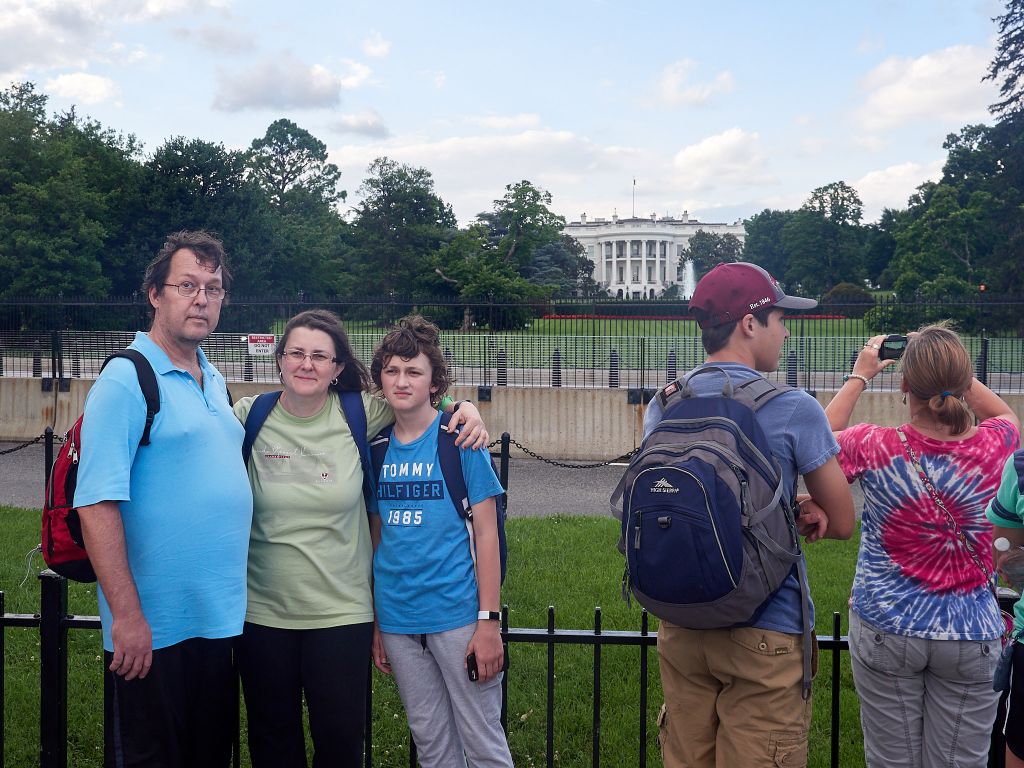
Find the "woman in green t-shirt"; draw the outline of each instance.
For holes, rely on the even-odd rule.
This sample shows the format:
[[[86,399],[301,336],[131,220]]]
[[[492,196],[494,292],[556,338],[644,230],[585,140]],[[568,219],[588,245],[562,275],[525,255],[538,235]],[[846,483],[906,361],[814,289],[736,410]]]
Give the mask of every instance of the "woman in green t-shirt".
[[[307,766],[302,719],[303,695],[307,704],[315,765],[360,767],[365,723],[365,701],[374,618],[371,585],[372,550],[363,492],[363,474],[356,443],[340,406],[339,391],[360,391],[368,426],[367,439],[395,420],[389,404],[369,394],[370,381],[367,369],[355,355],[339,318],[326,310],[310,310],[290,319],[276,347],[276,360],[284,389],[254,441],[248,469],[254,500],[248,564],[248,600],[246,620],[237,653],[248,719],[248,740],[253,768]],[[489,440],[476,407],[464,402],[455,421],[465,421],[465,442],[479,448]],[[233,409],[243,424],[255,398],[242,398]]]

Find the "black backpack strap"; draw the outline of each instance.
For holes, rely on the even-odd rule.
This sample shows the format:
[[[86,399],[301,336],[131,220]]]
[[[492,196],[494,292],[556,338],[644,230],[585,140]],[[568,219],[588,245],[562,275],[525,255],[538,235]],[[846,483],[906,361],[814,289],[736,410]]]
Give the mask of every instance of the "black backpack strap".
[[[779,395],[795,390],[791,386],[775,383],[762,376],[759,376],[748,380],[735,387],[734,396],[738,396],[755,412]]]
[[[452,414],[442,412],[439,421],[439,432],[437,441],[439,462],[444,482],[457,513],[464,519],[471,519],[472,511],[468,496],[468,491],[463,473],[460,448],[454,444],[459,431],[450,434],[446,428]]]
[[[380,476],[385,460],[393,429],[393,425],[387,425],[369,444],[369,458],[371,470],[370,479],[371,484],[376,488],[380,481]]]
[[[281,396],[282,391],[274,391],[257,395],[250,407],[244,424],[245,434],[242,446],[242,454],[245,465],[248,466],[255,440],[266,420]]]
[[[353,439],[357,448],[363,472],[363,492],[366,506],[369,511],[375,500],[374,485],[371,479],[371,468],[367,437],[367,420],[361,392],[356,390],[348,390],[339,392],[339,400]]]
[[[140,445],[149,445],[151,429],[156,415],[160,409],[159,389],[155,373],[147,358],[140,351],[130,348],[126,348],[107,357],[101,367],[101,372],[112,359],[123,358],[130,360],[134,365],[141,390],[145,400],[147,409],[144,429],[140,441]]]

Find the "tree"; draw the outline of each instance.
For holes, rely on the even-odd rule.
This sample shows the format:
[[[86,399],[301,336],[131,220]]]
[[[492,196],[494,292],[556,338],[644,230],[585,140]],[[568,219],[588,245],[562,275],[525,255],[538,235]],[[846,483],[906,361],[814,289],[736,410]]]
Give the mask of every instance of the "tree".
[[[356,281],[361,293],[394,291],[412,296],[422,292],[422,277],[432,274],[431,257],[453,234],[458,225],[451,207],[435,194],[432,175],[425,169],[401,164],[384,156],[373,161],[367,169],[367,175],[358,191],[361,201],[356,207],[351,234],[352,253],[359,256],[349,262],[349,274],[334,281],[336,289],[343,289],[346,282]]]
[[[856,191],[842,180],[814,189],[807,201],[803,204],[803,209],[817,212],[831,223],[843,226],[857,226],[861,223],[863,204]]]
[[[782,245],[781,234],[783,228],[796,214],[792,211],[765,209],[744,222],[746,235],[743,246],[742,260],[759,265],[775,276],[780,279],[785,275],[787,255]]]
[[[995,56],[990,64],[988,74],[982,79],[1000,82],[1000,100],[988,107],[994,115],[1006,116],[1024,109],[1024,0],[1007,0],[1007,11],[993,20],[998,21],[999,37]]]
[[[486,303],[522,303],[547,299],[552,295],[552,288],[532,284],[519,275],[511,264],[504,258],[504,254],[492,245],[489,228],[480,222],[458,232],[435,255],[432,281],[438,293],[452,294],[467,302],[463,307],[461,329],[467,331],[479,324],[472,304]],[[519,326],[529,318],[529,312],[510,312],[507,308],[497,315],[502,328]],[[481,319],[489,325],[491,317]]]
[[[326,145],[310,133],[289,120],[283,118],[271,123],[263,137],[252,142],[249,153],[249,167],[260,185],[267,193],[273,205],[279,209],[309,201],[330,205],[347,197],[347,192],[336,190],[341,174],[337,166],[327,161]]]
[[[564,217],[554,214],[548,207],[553,200],[550,193],[535,186],[526,179],[514,184],[507,185],[504,197],[494,201],[494,212],[492,217],[482,213],[477,219],[490,225],[493,234],[500,236],[498,248],[504,259],[521,270],[531,262],[537,249],[545,245],[559,242],[565,223]]]
[[[584,248],[576,239],[562,234],[558,241],[545,244],[536,249],[531,263],[519,271],[531,284],[548,286],[554,289],[554,296],[562,298],[571,297],[579,295],[588,296],[596,295],[600,287],[592,280],[593,264],[587,256]]]
[[[699,280],[703,275],[719,264],[739,261],[742,254],[742,243],[736,236],[729,233],[722,235],[708,232],[699,228],[689,239],[685,255],[694,265],[695,278]]]

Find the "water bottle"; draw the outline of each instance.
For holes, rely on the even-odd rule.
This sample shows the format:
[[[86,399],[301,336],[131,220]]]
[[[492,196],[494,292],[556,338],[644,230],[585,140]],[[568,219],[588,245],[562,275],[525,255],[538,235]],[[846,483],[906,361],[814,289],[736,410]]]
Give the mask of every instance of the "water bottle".
[[[1010,541],[1003,536],[994,541],[993,546],[999,552],[1009,553],[1003,557],[1000,570],[1004,579],[1019,592],[1024,584],[1024,547],[1011,545]]]

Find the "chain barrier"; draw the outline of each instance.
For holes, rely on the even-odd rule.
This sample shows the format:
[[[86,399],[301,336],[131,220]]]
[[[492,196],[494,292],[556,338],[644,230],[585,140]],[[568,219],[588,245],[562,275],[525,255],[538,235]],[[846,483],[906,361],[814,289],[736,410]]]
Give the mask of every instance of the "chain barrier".
[[[600,462],[584,464],[573,464],[556,461],[544,457],[529,449],[514,439],[510,439],[510,443],[515,446],[529,456],[540,461],[560,468],[573,469],[590,469],[602,467],[628,460],[641,449],[637,448],[616,458]],[[496,444],[500,443],[500,439],[491,444],[492,446]]]
[[[0,451],[0,456],[10,454],[36,444],[45,439],[45,434],[41,434],[33,439],[11,448]],[[59,437],[55,434],[53,439],[57,442],[63,442],[63,438]]]

